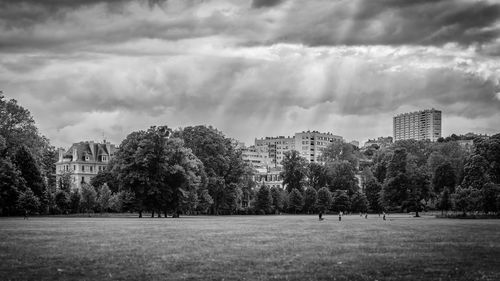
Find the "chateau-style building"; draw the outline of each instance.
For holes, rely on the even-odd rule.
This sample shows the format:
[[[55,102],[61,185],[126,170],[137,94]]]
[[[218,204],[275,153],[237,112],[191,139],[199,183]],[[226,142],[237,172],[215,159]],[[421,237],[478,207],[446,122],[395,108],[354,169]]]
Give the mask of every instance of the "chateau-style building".
[[[83,183],[89,183],[91,179],[100,171],[104,170],[114,155],[116,149],[115,145],[104,140],[103,143],[98,143],[90,141],[75,143],[67,150],[63,148],[59,148],[59,158],[56,164],[56,175],[58,186],[59,184],[59,180],[62,174],[68,171],[71,175],[73,187],[80,189]]]

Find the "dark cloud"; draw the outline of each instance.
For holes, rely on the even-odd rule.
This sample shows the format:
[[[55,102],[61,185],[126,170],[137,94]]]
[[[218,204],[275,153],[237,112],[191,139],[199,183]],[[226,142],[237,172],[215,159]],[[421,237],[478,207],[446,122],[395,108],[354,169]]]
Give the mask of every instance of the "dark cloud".
[[[311,45],[358,45],[375,44],[396,45],[403,44],[426,45],[440,45],[451,42],[467,45],[475,43],[489,42],[500,37],[500,27],[493,25],[500,20],[500,3],[492,3],[485,1],[470,1],[434,0],[409,1],[401,0],[369,1],[356,0],[347,1],[324,1],[294,2],[293,6],[289,11],[281,29],[275,40],[300,43]]]
[[[284,0],[253,0],[252,3],[252,7],[255,8],[270,7],[278,5],[282,2],[284,2]]]

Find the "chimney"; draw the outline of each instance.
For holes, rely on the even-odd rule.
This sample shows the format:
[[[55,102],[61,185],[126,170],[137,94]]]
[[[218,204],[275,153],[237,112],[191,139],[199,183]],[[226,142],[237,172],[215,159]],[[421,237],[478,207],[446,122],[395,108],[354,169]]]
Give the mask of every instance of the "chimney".
[[[58,151],[58,156],[59,154],[58,160],[59,158],[58,162],[62,162],[63,160],[64,150],[65,152],[64,148],[59,148]]]
[[[90,149],[92,157],[94,161],[98,159],[97,158],[95,154],[96,153],[95,148],[94,141],[90,141],[89,144]]]
[[[77,161],[78,159],[77,147],[75,146],[73,146],[72,157],[72,161]]]

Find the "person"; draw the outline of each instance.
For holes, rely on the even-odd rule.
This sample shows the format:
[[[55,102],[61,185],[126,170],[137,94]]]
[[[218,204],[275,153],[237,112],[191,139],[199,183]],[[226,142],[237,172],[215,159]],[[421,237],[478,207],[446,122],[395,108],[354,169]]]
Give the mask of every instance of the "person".
[[[323,216],[323,212],[321,210],[319,213],[319,220],[322,221],[323,219],[322,214]]]
[[[29,211],[25,210],[24,215],[24,220],[28,220],[28,212]]]
[[[384,210],[383,215],[383,220],[386,220],[386,214]]]
[[[367,219],[367,213],[365,213],[365,219]]]
[[[339,211],[339,221],[341,221],[342,217],[342,211]]]

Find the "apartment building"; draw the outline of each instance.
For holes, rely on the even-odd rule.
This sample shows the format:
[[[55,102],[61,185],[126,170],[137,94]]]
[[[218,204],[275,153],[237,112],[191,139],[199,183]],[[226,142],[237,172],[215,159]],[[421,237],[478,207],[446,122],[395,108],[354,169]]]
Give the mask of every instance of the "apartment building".
[[[393,118],[393,132],[395,141],[408,139],[436,141],[436,140],[441,137],[441,127],[442,123],[441,115],[441,111],[434,109],[425,110],[407,113],[400,114],[394,117]]]

